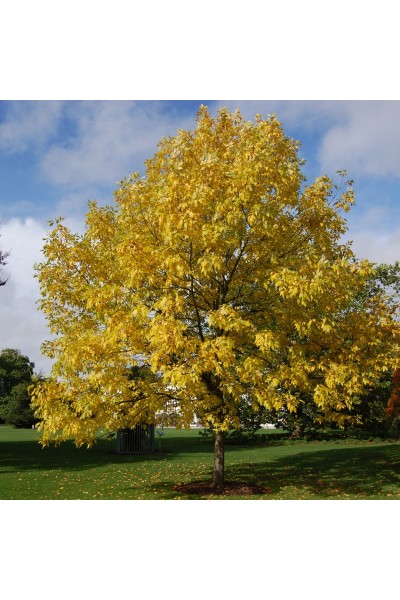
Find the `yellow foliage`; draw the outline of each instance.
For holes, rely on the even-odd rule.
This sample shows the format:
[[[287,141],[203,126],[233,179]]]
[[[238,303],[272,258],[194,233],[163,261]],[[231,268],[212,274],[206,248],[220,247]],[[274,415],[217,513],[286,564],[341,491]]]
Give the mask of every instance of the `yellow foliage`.
[[[35,388],[33,399],[45,441],[73,437],[78,444],[90,444],[98,427],[112,429],[154,419],[157,412],[175,409],[180,425],[189,425],[195,412],[219,431],[238,423],[237,410],[244,397],[258,404],[295,411],[299,401],[295,391],[313,392],[316,403],[328,411],[351,405],[351,399],[392,364],[398,345],[398,326],[383,299],[370,299],[361,311],[354,302],[373,266],[366,261],[356,261],[349,245],[339,242],[347,226],[340,212],[354,203],[351,189],[332,203],[332,181],[324,176],[304,188],[297,142],[287,137],[275,116],[246,123],[238,111],[232,114],[222,108],[214,120],[205,107],[201,107],[194,132],[181,131],[174,137],[162,140],[154,157],[146,162],[146,175],[131,174],[115,193],[115,207],[100,207],[91,202],[83,235],[74,234],[57,220],[44,245],[45,260],[36,267],[43,298],[40,303],[54,339],[44,345],[43,352],[55,360],[51,380]],[[129,379],[130,368],[140,365],[148,376]]]

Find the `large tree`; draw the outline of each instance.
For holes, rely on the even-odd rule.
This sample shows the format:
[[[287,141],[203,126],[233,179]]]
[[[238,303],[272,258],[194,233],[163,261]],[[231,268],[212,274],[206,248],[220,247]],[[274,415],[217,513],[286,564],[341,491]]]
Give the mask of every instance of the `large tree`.
[[[348,210],[353,202],[352,186],[338,190],[325,175],[307,186],[302,173],[298,142],[286,137],[276,117],[245,122],[240,114],[221,109],[214,119],[203,106],[198,113],[196,129],[162,140],[154,157],[146,162],[145,176],[135,173],[122,182],[115,194],[116,207],[101,207],[90,203],[84,234],[74,234],[57,219],[44,246],[45,261],[36,266],[42,294],[41,305],[54,338],[44,345],[44,354],[55,360],[51,380],[36,387],[34,399],[44,444],[73,437],[78,445],[92,443],[99,427],[113,430],[156,418],[155,414],[175,410],[179,424],[188,426],[197,412],[215,433],[214,486],[220,489],[224,483],[224,431],[239,425],[243,398],[258,406],[295,411],[301,403],[300,391],[311,395],[320,409],[340,422],[341,412],[351,407],[353,398],[374,382],[394,361],[399,334],[391,311],[378,294],[366,298],[361,309],[353,303],[372,271],[370,263],[354,259],[350,245],[340,242],[347,226],[340,212]],[[154,375],[143,379],[127,376],[134,365],[148,368]]]

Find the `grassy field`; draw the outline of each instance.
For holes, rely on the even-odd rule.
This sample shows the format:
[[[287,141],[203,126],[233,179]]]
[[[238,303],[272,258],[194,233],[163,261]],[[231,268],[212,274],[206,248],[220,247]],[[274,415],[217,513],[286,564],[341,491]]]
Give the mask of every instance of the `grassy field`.
[[[188,496],[172,489],[175,484],[212,478],[213,443],[200,437],[197,430],[183,431],[165,429],[160,452],[145,456],[119,455],[115,453],[115,443],[102,439],[91,449],[78,449],[71,443],[65,443],[60,446],[42,449],[38,442],[39,434],[31,430],[19,430],[0,424],[0,499],[104,499],[198,499],[202,496]],[[310,442],[290,441],[278,432],[270,434],[262,445],[227,445],[226,450],[226,480],[259,484],[265,489],[265,493],[245,497],[248,499],[400,499],[400,442],[364,441],[351,440]],[[232,500],[239,497],[227,496]]]

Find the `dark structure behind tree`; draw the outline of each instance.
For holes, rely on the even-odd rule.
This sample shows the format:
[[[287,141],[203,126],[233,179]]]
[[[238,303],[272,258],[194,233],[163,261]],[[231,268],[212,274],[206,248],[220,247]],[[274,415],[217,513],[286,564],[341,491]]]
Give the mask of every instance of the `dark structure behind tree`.
[[[117,432],[117,453],[126,454],[142,454],[153,453],[155,445],[154,441],[155,435],[155,429],[154,425],[136,425],[136,427],[131,429],[122,429]]]

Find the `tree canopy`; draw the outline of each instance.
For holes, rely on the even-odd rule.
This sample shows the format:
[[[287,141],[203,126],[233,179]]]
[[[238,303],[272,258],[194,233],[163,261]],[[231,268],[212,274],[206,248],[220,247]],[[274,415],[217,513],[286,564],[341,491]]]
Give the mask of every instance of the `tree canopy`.
[[[44,246],[45,260],[36,267],[42,294],[41,305],[54,338],[44,344],[43,352],[55,361],[50,380],[36,387],[33,399],[43,434],[42,443],[73,437],[77,444],[91,444],[100,426],[111,430],[154,419],[156,414],[174,410],[181,426],[189,426],[195,413],[214,429],[216,440],[215,484],[223,483],[223,432],[240,424],[240,408],[245,397],[255,411],[260,406],[295,411],[302,402],[300,392],[311,395],[320,410],[340,423],[353,398],[382,375],[394,363],[399,338],[393,307],[386,304],[383,292],[366,295],[362,303],[354,303],[374,269],[368,261],[356,259],[349,244],[341,241],[347,225],[343,216],[354,202],[353,188],[344,182],[341,188],[324,175],[308,185],[302,173],[298,142],[287,137],[276,117],[246,122],[239,113],[221,109],[214,119],[204,106],[198,112],[196,129],[162,140],[154,157],[146,161],[146,175],[135,173],[125,179],[115,193],[115,206],[101,207],[92,201],[89,206],[84,234],[72,233],[60,219],[54,222]],[[153,377],[128,377],[133,366],[146,367]]]

